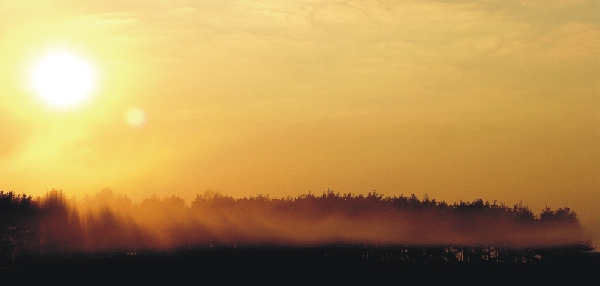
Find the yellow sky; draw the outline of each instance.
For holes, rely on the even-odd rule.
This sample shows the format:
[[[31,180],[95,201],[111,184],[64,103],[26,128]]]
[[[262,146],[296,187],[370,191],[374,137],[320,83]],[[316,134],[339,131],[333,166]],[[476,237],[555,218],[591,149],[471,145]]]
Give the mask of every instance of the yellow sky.
[[[521,200],[538,214],[545,205],[555,208],[570,206],[596,235],[600,237],[600,1],[436,1],[140,1],[54,1],[2,0],[0,10],[0,189],[39,195],[53,188],[61,188],[68,194],[82,196],[109,187],[138,201],[155,193],[161,196],[176,194],[189,201],[207,189],[238,197],[269,193],[273,197],[328,190],[363,194],[374,189],[386,195],[415,194],[450,202],[480,198],[513,204]],[[45,105],[31,88],[30,71],[46,55],[63,51],[87,59],[99,78],[92,96],[76,108],[61,110]]]

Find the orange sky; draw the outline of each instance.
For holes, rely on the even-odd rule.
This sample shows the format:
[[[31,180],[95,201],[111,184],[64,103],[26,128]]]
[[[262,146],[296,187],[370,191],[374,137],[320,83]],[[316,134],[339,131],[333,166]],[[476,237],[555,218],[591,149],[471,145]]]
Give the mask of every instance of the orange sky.
[[[198,193],[211,190],[238,197],[269,193],[273,197],[328,190],[359,193],[375,190],[386,195],[415,194],[450,202],[480,198],[513,204],[521,201],[538,213],[545,207],[571,207],[596,237],[600,237],[600,1],[271,1],[53,1],[5,0],[0,2],[0,108],[0,189],[39,195],[54,187],[80,197],[109,187],[138,201],[153,194],[164,196],[176,194],[190,202]],[[55,52],[66,52],[85,59],[97,73],[96,88],[89,99],[72,109],[58,109],[47,106],[31,88],[30,73],[38,61]]]

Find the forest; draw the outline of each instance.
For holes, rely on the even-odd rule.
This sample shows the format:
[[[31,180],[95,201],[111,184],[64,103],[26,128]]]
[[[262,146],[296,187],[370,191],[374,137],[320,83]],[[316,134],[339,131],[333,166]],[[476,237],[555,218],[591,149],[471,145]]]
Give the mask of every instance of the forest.
[[[354,256],[373,257],[373,250],[364,245],[378,246],[377,259],[421,260],[432,259],[447,261],[489,260],[500,261],[528,261],[554,254],[551,250],[569,248],[584,252],[591,252],[590,239],[579,222],[576,213],[567,207],[556,209],[545,208],[538,216],[528,207],[520,203],[510,206],[504,203],[490,202],[479,199],[469,202],[456,202],[451,204],[430,199],[426,195],[419,199],[416,195],[386,196],[375,191],[364,195],[342,194],[328,190],[319,195],[308,193],[297,197],[275,198],[265,195],[237,198],[210,191],[199,194],[190,205],[176,195],[162,198],[154,195],[134,204],[128,196],[105,189],[93,196],[87,195],[81,199],[69,198],[60,190],[52,190],[39,197],[0,191],[0,267],[12,266],[19,257],[65,253],[121,253],[133,255],[148,250],[188,250],[213,248],[300,247],[315,249],[326,246],[353,247]]]

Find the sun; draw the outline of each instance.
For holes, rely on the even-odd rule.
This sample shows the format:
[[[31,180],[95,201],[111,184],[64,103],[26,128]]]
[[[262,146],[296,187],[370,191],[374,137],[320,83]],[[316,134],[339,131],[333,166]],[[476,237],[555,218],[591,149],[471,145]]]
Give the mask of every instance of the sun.
[[[49,105],[59,108],[65,108],[72,107],[80,103],[89,97],[94,87],[94,82],[95,76],[89,64],[84,60],[68,53],[60,53],[48,56],[40,61],[33,70],[32,75],[32,83],[34,88],[37,92]]]

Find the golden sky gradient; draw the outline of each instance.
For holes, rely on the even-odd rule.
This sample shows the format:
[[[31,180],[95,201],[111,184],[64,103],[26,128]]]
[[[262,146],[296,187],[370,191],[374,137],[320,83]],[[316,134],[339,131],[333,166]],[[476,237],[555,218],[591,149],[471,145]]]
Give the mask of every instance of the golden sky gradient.
[[[0,190],[40,195],[53,188],[61,188],[69,195],[95,194],[106,186],[137,201],[156,193],[161,197],[176,194],[189,201],[208,189],[237,197],[266,194],[276,197],[329,190],[364,194],[374,189],[386,195],[414,194],[451,202],[480,198],[514,204],[520,200],[538,213],[545,207],[571,207],[600,242],[600,53],[600,1],[221,1],[141,1],[62,1],[2,0],[0,4]],[[46,105],[31,87],[31,73],[37,63],[53,53],[69,53],[86,60],[97,76],[95,89],[87,100],[73,108],[61,109]]]

